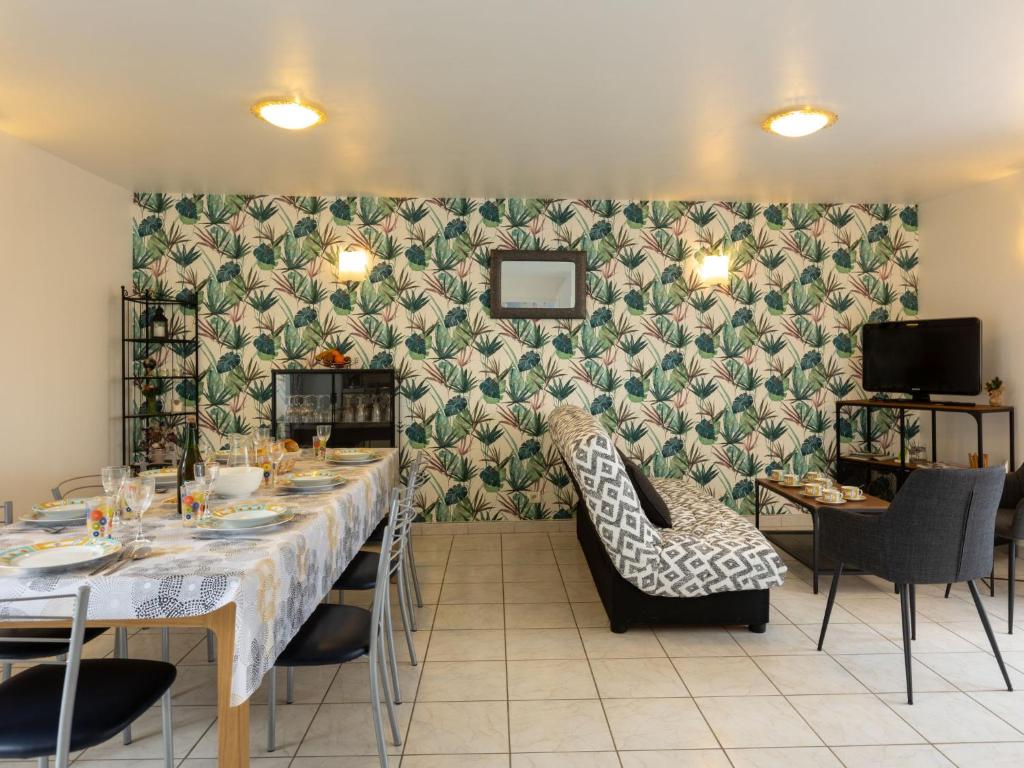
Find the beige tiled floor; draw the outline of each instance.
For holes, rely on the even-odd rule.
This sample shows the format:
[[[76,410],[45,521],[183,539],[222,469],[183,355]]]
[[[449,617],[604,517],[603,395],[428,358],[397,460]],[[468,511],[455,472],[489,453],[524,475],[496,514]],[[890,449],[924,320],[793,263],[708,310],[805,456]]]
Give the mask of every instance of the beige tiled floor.
[[[915,643],[915,706],[905,704],[899,606],[890,585],[857,575],[844,578],[823,654],[814,649],[826,597],[811,594],[807,570],[793,563],[785,585],[773,591],[773,619],[765,635],[750,634],[745,627],[635,627],[623,635],[612,634],[575,537],[569,533],[422,535],[414,538],[426,598],[415,637],[420,664],[410,666],[402,634],[398,634],[404,702],[398,709],[403,745],[391,748],[391,764],[405,768],[766,768],[913,766],[1018,766],[1024,764],[1024,693],[1006,693],[965,588],[944,601],[940,588],[920,588],[918,596],[918,639]],[[371,768],[376,766],[365,664],[298,670],[295,705],[278,705],[278,751],[265,753],[266,697],[262,688],[252,700],[252,764],[257,768]],[[214,677],[200,632],[176,632],[171,647],[180,672],[174,690],[177,754],[186,768],[213,768],[216,745]],[[83,768],[159,768],[159,712],[154,709],[136,725],[136,743],[124,748],[118,739],[84,752],[75,763]],[[996,598],[985,600],[1017,686],[1024,688],[1024,623],[1013,636],[1006,634],[1004,581]],[[157,658],[160,636],[145,631],[132,637],[131,653]],[[103,638],[90,649],[93,655],[110,652]],[[365,602],[369,595],[351,593],[349,602]]]

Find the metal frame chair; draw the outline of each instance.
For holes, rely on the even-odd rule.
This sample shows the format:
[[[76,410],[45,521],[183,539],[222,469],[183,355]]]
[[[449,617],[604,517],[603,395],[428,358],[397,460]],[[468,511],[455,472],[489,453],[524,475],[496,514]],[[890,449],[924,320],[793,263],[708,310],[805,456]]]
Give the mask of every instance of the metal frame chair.
[[[0,742],[11,739],[2,752],[7,757],[37,757],[40,768],[48,766],[50,753],[55,755],[57,768],[67,768],[72,747],[77,751],[101,743],[110,736],[109,729],[122,727],[125,718],[136,719],[159,697],[162,706],[164,760],[166,768],[174,768],[171,710],[171,686],[177,673],[172,665],[155,662],[116,660],[81,660],[85,638],[90,588],[83,585],[71,593],[0,599],[4,615],[23,623],[27,621],[52,622],[69,616],[54,614],[31,614],[21,608],[27,603],[73,598],[70,633],[60,628],[52,629],[52,636],[44,636],[45,624],[28,638],[6,637],[3,646],[9,649],[20,643],[49,645],[60,654],[55,660],[46,660],[0,684],[0,704],[6,696],[11,698],[10,707],[28,706],[34,716],[50,694],[44,669],[48,665],[65,666],[59,701],[59,714],[55,737],[52,742],[38,734],[13,732],[0,736]],[[87,699],[95,690],[82,689],[80,683],[83,672],[102,679],[105,686],[118,686],[116,677],[111,680],[111,674],[120,673],[148,687],[137,689],[129,712],[109,713],[102,707],[90,708]],[[74,719],[77,702],[79,709],[89,708],[86,726],[80,725],[76,733]],[[111,722],[96,719],[96,714],[119,718]],[[25,702],[26,695],[38,696],[41,701]],[[98,729],[90,733],[80,729],[87,726]],[[19,737],[25,739],[20,747],[16,742]],[[20,655],[14,654],[11,659],[18,660]],[[44,680],[42,686],[36,678]]]
[[[58,501],[68,497],[72,494],[82,491],[89,491],[88,495],[102,495],[104,491],[99,474],[90,474],[69,478],[61,481],[51,489],[52,498]],[[65,488],[68,484],[73,484],[71,487]]]

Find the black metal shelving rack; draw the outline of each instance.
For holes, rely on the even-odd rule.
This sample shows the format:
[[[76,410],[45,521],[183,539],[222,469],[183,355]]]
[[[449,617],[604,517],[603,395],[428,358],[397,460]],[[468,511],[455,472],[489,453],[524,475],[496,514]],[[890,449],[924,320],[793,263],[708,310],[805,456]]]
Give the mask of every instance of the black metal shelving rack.
[[[166,425],[176,426],[189,416],[199,420],[200,377],[199,354],[199,319],[198,300],[186,300],[154,296],[148,291],[138,294],[131,293],[122,285],[121,290],[121,337],[122,463],[132,465],[139,448],[134,441],[135,433],[134,422],[142,421],[144,426],[154,420],[163,420]],[[173,411],[160,411],[156,413],[139,412],[141,382],[170,382],[172,389],[179,381],[193,381],[195,398],[191,407]],[[193,369],[190,374],[149,376],[138,374],[138,364],[165,345],[175,345],[192,344]],[[179,307],[192,310],[193,336],[152,337],[151,309],[157,307]],[[169,329],[180,333],[187,333],[187,320],[181,327]],[[145,325],[138,321],[146,317]],[[168,397],[166,392],[159,397]]]

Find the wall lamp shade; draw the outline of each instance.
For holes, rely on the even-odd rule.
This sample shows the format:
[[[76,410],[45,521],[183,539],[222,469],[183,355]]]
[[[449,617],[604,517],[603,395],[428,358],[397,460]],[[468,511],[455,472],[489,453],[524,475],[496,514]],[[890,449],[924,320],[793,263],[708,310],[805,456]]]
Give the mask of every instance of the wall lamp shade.
[[[370,267],[370,260],[369,255],[365,250],[359,249],[352,250],[338,250],[337,276],[340,281],[355,282],[361,282],[369,277]]]
[[[702,281],[706,284],[720,284],[729,282],[729,257],[725,254],[709,254],[704,257],[703,262],[699,269],[699,275]]]

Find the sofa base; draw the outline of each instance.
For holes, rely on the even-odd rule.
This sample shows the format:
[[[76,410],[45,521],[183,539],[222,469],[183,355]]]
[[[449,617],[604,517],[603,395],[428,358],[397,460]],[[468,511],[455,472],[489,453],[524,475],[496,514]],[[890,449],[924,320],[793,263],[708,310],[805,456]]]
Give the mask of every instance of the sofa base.
[[[736,591],[689,598],[657,596],[645,593],[626,581],[615,569],[586,510],[580,507],[577,511],[577,535],[609,620],[611,631],[617,633],[625,632],[631,624],[736,625],[748,625],[750,632],[763,633],[770,618],[769,589]]]

